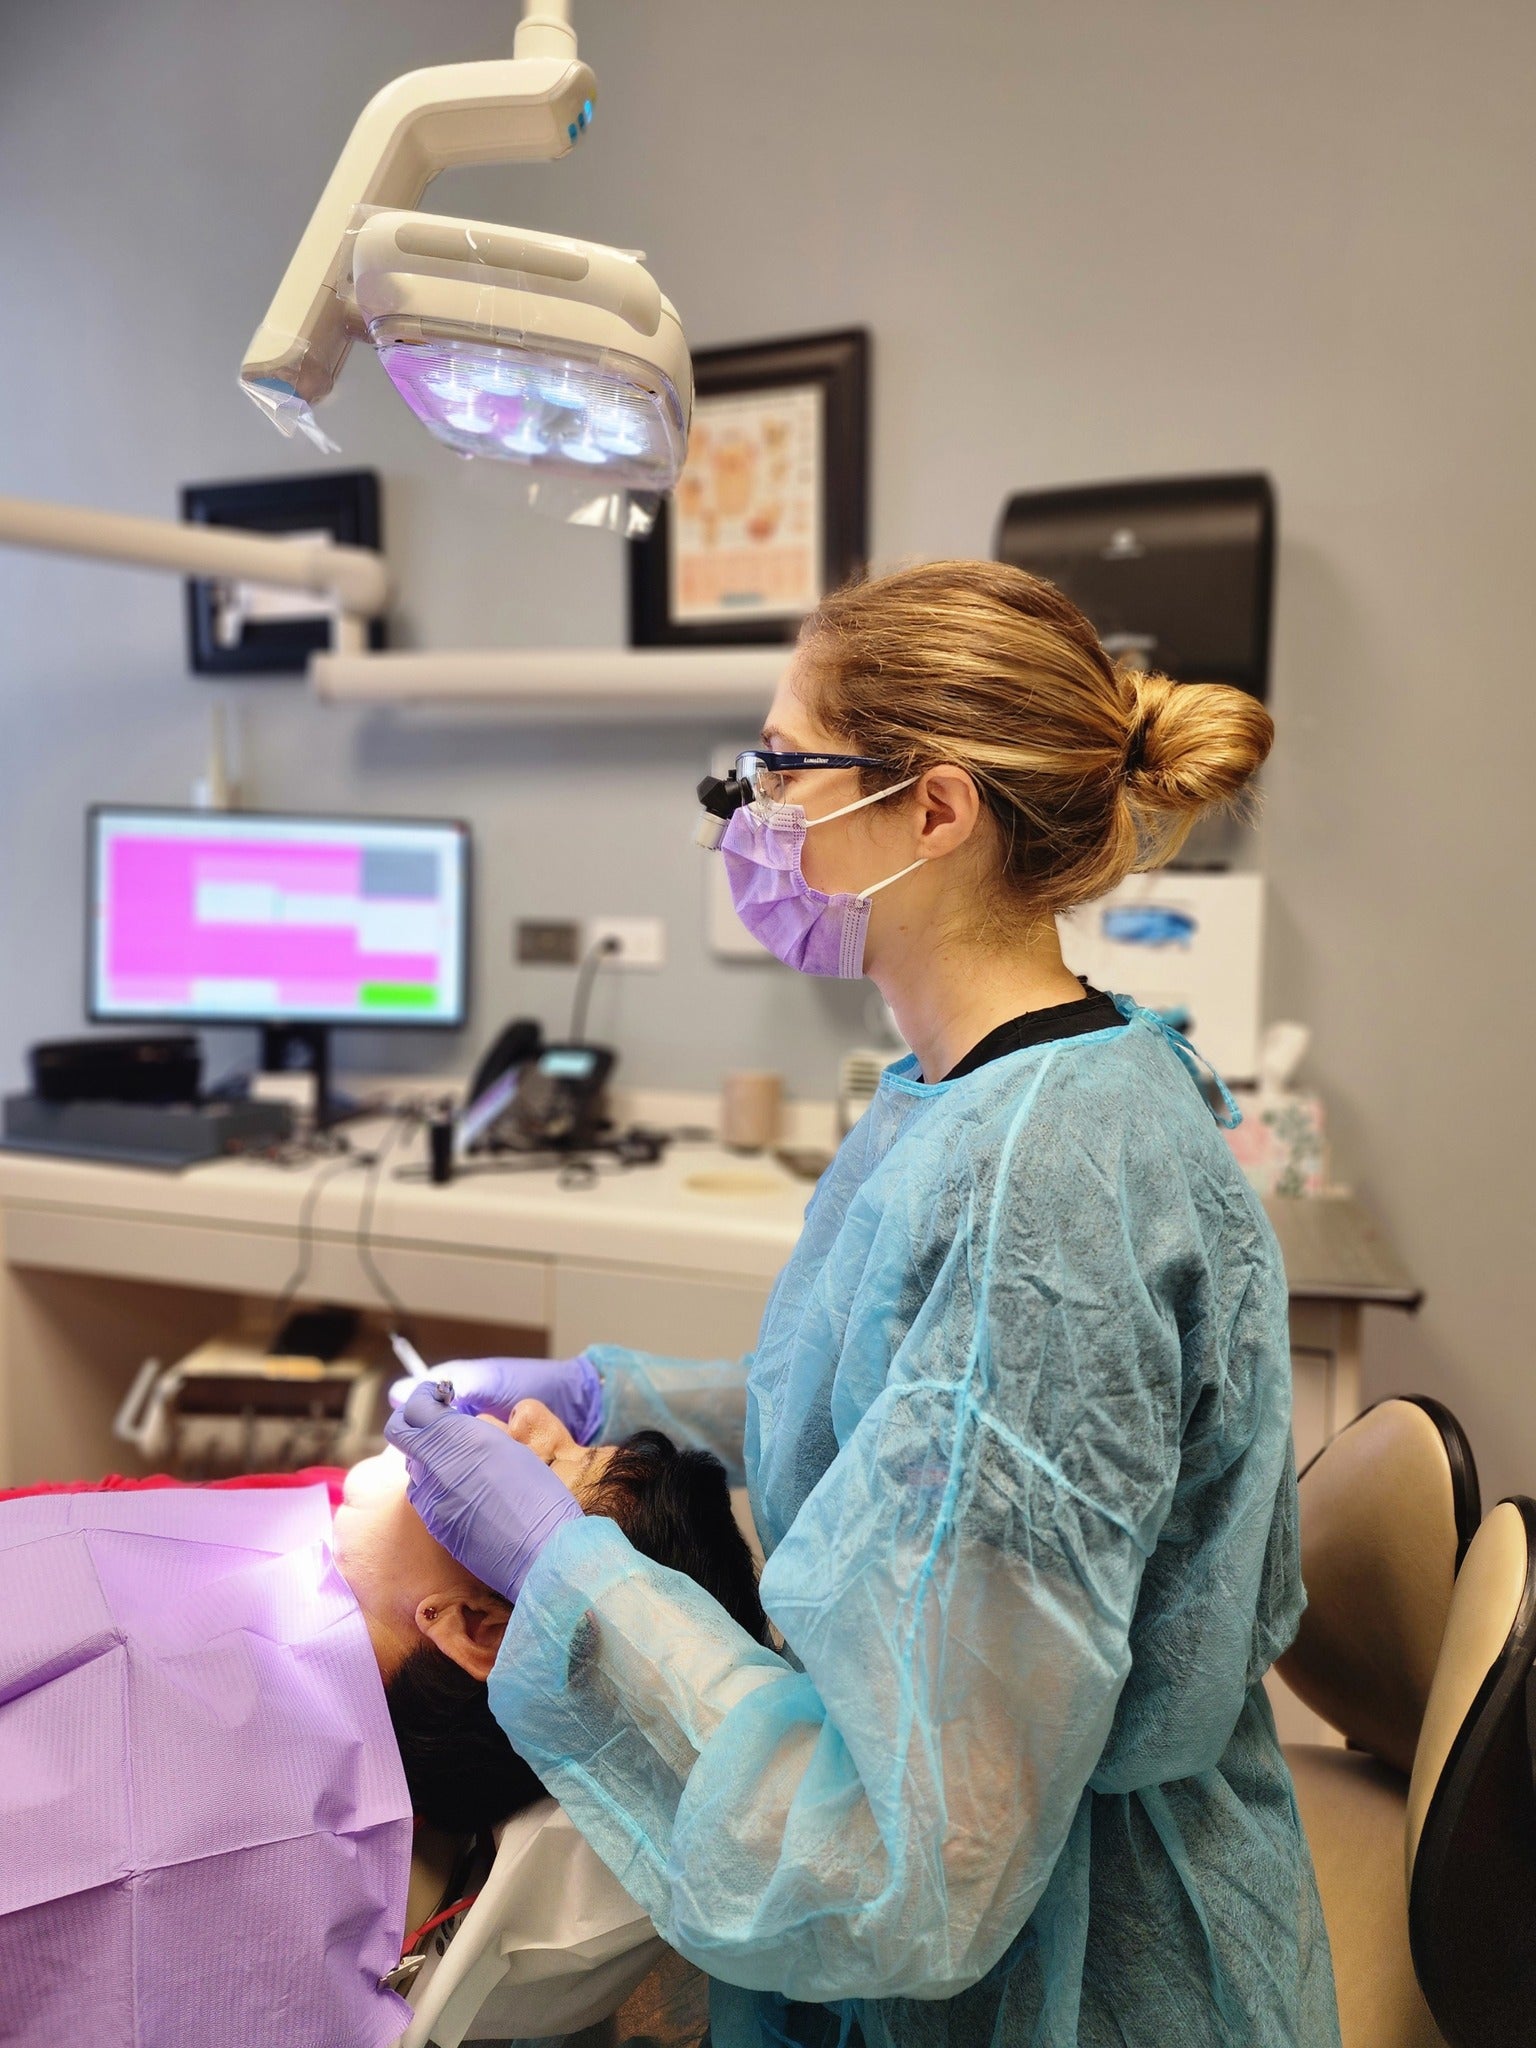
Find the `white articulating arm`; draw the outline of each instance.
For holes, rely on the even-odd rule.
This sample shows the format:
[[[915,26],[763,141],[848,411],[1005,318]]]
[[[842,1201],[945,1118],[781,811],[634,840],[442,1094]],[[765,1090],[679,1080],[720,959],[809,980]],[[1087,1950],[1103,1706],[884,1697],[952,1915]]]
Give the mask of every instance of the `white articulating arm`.
[[[789,645],[643,649],[576,648],[366,652],[320,651],[311,656],[310,675],[319,696],[325,701],[433,705],[497,705],[535,719],[598,720],[624,716],[691,717],[729,712],[756,719],[794,651]]]
[[[152,567],[192,576],[235,579],[334,596],[342,612],[337,638],[342,648],[362,647],[362,621],[383,611],[389,596],[388,572],[382,556],[373,550],[347,545],[284,540],[231,528],[166,521],[0,496],[0,543]]]
[[[576,57],[576,36],[570,21],[570,0],[525,0],[523,13],[514,41],[514,56],[518,58],[547,57],[557,56],[572,59]]]
[[[431,179],[448,166],[556,159],[570,152],[597,95],[596,77],[578,58],[566,7],[545,1],[529,8],[518,30],[514,58],[419,69],[389,82],[365,107],[346,143],[241,369],[241,381],[251,395],[278,415],[297,404],[306,411],[330,392],[354,336],[361,331],[346,291],[347,243],[359,206],[414,209]]]

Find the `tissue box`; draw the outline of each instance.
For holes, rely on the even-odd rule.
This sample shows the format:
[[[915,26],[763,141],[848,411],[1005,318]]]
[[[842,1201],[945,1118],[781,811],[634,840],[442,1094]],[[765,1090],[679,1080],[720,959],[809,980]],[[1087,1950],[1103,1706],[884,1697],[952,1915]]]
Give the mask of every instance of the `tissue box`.
[[[1301,1196],[1321,1194],[1328,1181],[1323,1100],[1305,1092],[1270,1093],[1238,1088],[1232,1091],[1244,1118],[1241,1125],[1225,1134],[1233,1152],[1251,1185],[1262,1195]]]
[[[1255,1083],[1259,1079],[1260,1003],[1264,886],[1260,875],[1164,869],[1131,877],[1110,895],[1063,915],[1057,922],[1067,967],[1101,989],[1128,994],[1185,1032],[1226,1081]]]

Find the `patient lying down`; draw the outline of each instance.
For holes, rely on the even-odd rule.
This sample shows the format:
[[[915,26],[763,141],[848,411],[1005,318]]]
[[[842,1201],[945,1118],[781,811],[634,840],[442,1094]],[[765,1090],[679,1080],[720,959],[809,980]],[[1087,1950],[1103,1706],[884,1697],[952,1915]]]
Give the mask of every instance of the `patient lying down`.
[[[487,1683],[511,1609],[438,1546],[406,1498],[405,1461],[391,1449],[350,1469],[334,1524],[334,1558],[365,1615],[416,1815],[451,1833],[480,1832],[544,1795],[537,1779],[511,1748],[488,1707]],[[641,1553],[696,1580],[759,1642],[766,1632],[751,1555],[734,1521],[724,1469],[705,1451],[680,1451],[659,1432],[644,1431],[616,1446],[582,1447],[542,1403],[524,1400],[506,1425],[481,1417],[487,1427],[501,1427],[535,1451],[568,1486],[586,1513],[613,1519]]]
[[[379,2048],[397,2040],[410,2014],[383,1980],[399,1958],[414,1815],[453,1833],[477,1833],[535,1800],[542,1790],[491,1717],[486,1684],[511,1610],[436,1544],[407,1501],[404,1460],[391,1450],[346,1473],[316,1473],[333,1491],[276,1480],[225,1491],[154,1481],[39,1489],[0,1499],[0,1980],[12,1986],[4,2037],[26,2048],[90,2041],[93,2048],[305,2048],[320,2042]],[[582,1448],[542,1405],[525,1401],[505,1427],[555,1469],[588,1514],[612,1518],[641,1553],[697,1579],[759,1640],[765,1629],[750,1555],[733,1521],[723,1467],[650,1431],[612,1447]]]

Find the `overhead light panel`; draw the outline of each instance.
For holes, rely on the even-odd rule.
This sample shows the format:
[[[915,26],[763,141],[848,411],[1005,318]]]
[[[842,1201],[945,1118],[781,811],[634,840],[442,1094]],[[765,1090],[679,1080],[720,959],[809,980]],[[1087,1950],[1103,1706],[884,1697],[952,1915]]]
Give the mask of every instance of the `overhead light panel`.
[[[542,473],[600,473],[610,485],[660,493],[672,489],[686,453],[691,362],[676,314],[635,254],[561,237],[397,211],[374,214],[358,230],[352,252],[353,293],[368,334],[396,390],[432,433],[460,454],[520,462]]]
[[[330,449],[314,409],[330,394],[354,339],[370,341],[396,390],[433,434],[457,453],[521,465],[532,482],[659,496],[672,490],[684,462],[692,403],[691,359],[677,314],[635,252],[504,225],[427,215],[415,210],[431,178],[452,165],[555,160],[574,150],[595,117],[596,79],[579,57],[565,6],[528,0],[509,60],[441,66],[404,75],[378,92],[355,126],[241,367],[242,386],[285,433],[301,432]]]

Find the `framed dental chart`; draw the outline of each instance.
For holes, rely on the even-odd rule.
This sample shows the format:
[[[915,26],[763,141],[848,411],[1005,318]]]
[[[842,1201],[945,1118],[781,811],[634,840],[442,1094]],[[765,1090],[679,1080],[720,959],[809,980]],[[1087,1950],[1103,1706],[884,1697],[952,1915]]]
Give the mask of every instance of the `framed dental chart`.
[[[630,545],[630,642],[637,646],[788,642],[821,598],[864,568],[867,549],[869,335],[854,329],[698,353],[695,358],[695,400],[687,461],[672,499],[664,502],[651,535]]]

